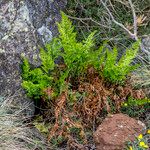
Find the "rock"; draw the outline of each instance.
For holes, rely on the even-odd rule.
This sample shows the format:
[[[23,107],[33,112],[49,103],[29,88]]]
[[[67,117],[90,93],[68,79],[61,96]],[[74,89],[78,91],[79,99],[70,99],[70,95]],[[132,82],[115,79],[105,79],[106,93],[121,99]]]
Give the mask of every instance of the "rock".
[[[32,65],[36,66],[40,66],[39,55],[39,46],[43,46],[43,45],[51,40],[53,36],[57,35],[56,21],[60,21],[60,10],[66,6],[66,0],[54,0],[56,1],[48,0],[17,0],[13,1],[9,0],[1,0],[0,3],[0,38],[1,42],[0,49],[0,96],[7,97],[11,96],[15,97],[14,103],[17,107],[24,108],[24,111],[27,116],[30,117],[34,115],[34,106],[33,101],[27,98],[24,91],[21,86],[22,81],[21,76],[21,71],[20,67],[21,63],[21,55],[26,56],[29,60]],[[25,109],[24,106],[29,106]]]
[[[30,18],[32,22],[34,27],[38,30],[39,30],[43,27],[46,28],[51,31],[51,33],[48,31],[47,33],[49,32],[51,37],[51,35],[52,32],[52,36],[56,36],[58,34],[56,22],[60,21],[61,17],[60,14],[60,10],[63,10],[65,7],[67,3],[67,0],[26,0],[26,3],[29,10]],[[44,38],[45,37],[40,35],[40,37]]]
[[[94,134],[94,140],[96,145],[96,149],[99,150],[121,150],[124,148],[126,140],[127,141],[132,141],[136,138],[135,137],[139,135],[144,128],[145,130],[145,125],[140,121],[134,120],[136,119],[131,118],[126,115],[119,113],[121,114],[117,114],[113,115],[107,117],[97,129]]]
[[[34,115],[35,109],[34,103],[31,99],[27,98],[24,91],[21,86],[22,81],[21,76],[21,67],[20,69],[21,61],[21,55],[26,56],[31,64],[35,66],[40,66],[39,55],[39,47],[50,41],[52,38],[58,34],[55,22],[60,20],[60,9],[64,8],[67,0],[54,0],[56,1],[48,0],[0,0],[0,103],[4,99],[6,100],[2,103],[8,106],[13,106],[9,111],[12,115],[10,120],[3,122],[5,127],[7,123],[10,125],[14,122],[10,122],[12,119],[14,114],[18,114],[17,119],[19,120],[18,116],[22,118],[30,118]],[[42,141],[42,137],[35,128],[31,129],[27,128],[27,131],[21,129],[21,133],[20,130],[14,129],[15,126],[13,124],[13,129],[11,125],[10,128],[20,132],[16,132],[22,137],[20,139],[23,146],[27,148],[31,144],[32,140],[39,143],[41,148],[45,142]],[[23,150],[22,145],[16,145],[16,138],[13,142],[9,142],[9,137],[13,137],[12,130],[5,136],[9,144],[7,144],[9,147],[4,149],[18,149]],[[31,143],[25,146],[22,138],[26,138]],[[37,143],[33,144],[35,150]],[[46,150],[47,148],[47,144],[44,148]],[[38,137],[39,141],[35,138]],[[11,145],[16,146],[15,148]],[[3,117],[6,119],[8,117]],[[15,136],[19,138],[16,134]],[[4,141],[3,144],[6,144]],[[3,114],[6,112],[2,112]],[[2,109],[0,113],[1,114]]]
[[[2,0],[0,12],[1,24],[1,29],[0,33],[1,39],[0,62],[0,95],[6,97],[14,96],[14,102],[15,106],[21,109],[24,108],[24,112],[27,116],[27,117],[31,116],[30,117],[34,115],[34,107],[33,103],[30,99],[26,98],[24,90],[21,87],[22,80],[21,79],[21,71],[20,67],[21,61],[21,55],[26,55],[29,59],[31,63],[32,61],[34,65],[35,64],[37,63],[32,59],[38,57],[37,41],[35,33],[35,30],[29,17],[29,12],[27,7],[23,1],[15,0],[17,1],[8,1]],[[25,104],[27,104],[28,107],[25,107]]]

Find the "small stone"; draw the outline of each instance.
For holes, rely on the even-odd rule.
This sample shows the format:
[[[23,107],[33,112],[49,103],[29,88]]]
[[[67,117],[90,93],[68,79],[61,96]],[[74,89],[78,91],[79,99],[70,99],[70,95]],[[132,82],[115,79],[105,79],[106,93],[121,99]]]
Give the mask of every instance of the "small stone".
[[[97,129],[95,133],[94,134],[94,139],[96,146],[96,150],[121,150],[124,148],[125,144],[125,142],[135,140],[135,136],[136,137],[145,129],[145,125],[142,123],[139,124],[139,121],[135,120],[136,119],[131,118],[126,115],[119,113],[121,114],[110,115],[112,116],[107,117]]]

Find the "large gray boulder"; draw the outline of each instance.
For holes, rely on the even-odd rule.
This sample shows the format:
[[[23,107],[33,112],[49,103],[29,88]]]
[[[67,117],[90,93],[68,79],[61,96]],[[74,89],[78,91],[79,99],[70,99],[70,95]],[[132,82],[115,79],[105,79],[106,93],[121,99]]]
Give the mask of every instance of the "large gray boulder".
[[[32,116],[34,113],[34,107],[33,102],[26,97],[24,91],[21,87],[21,71],[20,67],[21,61],[21,54],[29,58],[29,62],[38,67],[40,63],[38,55],[39,53],[39,47],[50,41],[53,37],[57,35],[57,28],[55,23],[60,20],[60,10],[64,8],[66,4],[66,0],[53,0],[55,1],[49,0],[0,0],[0,96],[7,97],[11,95],[15,95],[15,102],[17,106],[22,108],[26,105],[31,106],[24,112],[27,112],[28,116]]]

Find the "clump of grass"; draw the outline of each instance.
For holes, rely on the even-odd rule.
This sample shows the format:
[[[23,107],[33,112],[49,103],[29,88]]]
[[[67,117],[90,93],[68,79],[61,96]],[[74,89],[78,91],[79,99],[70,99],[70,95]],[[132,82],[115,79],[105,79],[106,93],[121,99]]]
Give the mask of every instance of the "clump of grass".
[[[133,83],[137,86],[144,87],[150,87],[150,69],[149,68],[145,66],[144,68],[140,68],[132,75],[132,79]]]
[[[147,96],[148,97],[150,98],[150,89],[149,91],[150,87],[150,51],[146,50],[148,51],[145,51],[144,55],[140,56],[140,55],[139,53],[138,58],[141,62],[141,67],[140,67],[135,71],[131,74],[131,79],[132,83],[136,88],[140,88],[144,89]]]
[[[17,108],[12,104],[13,100],[13,97],[4,98],[0,97],[0,149],[3,150],[29,150],[39,148],[42,150],[44,150],[46,147],[45,141],[41,139],[39,135],[39,137],[37,137],[31,128],[29,128],[27,123],[23,123],[26,121],[25,120],[22,115],[22,118],[21,116],[21,112],[24,111]]]

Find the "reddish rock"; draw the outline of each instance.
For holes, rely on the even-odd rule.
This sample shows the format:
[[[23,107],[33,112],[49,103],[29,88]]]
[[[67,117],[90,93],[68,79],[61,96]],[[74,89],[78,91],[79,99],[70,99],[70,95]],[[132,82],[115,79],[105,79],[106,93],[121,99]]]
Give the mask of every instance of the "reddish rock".
[[[127,116],[128,115],[120,114],[114,114],[116,115],[112,115],[106,118],[98,128],[94,134],[94,139],[96,146],[96,150],[123,150],[123,148],[125,144],[125,142],[131,140],[132,142],[135,138],[135,137],[139,135],[145,127],[145,125],[141,122]]]

